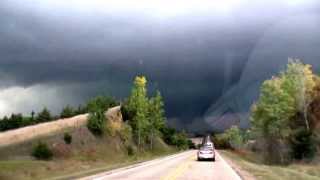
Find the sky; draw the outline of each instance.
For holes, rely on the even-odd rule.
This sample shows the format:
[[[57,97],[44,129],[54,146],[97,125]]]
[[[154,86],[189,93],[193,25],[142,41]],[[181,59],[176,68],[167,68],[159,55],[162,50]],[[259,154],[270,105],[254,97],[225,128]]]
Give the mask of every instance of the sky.
[[[60,112],[63,106],[68,104],[76,106],[99,94],[112,95],[122,100],[129,95],[134,77],[141,74],[147,76],[150,96],[154,93],[155,89],[159,89],[164,97],[168,122],[172,126],[193,131],[201,131],[226,128],[233,123],[238,123],[243,127],[249,127],[247,115],[252,103],[257,100],[260,83],[279,71],[284,69],[289,57],[300,58],[306,63],[312,64],[315,72],[320,73],[320,4],[315,0],[285,0],[281,1],[269,0],[250,1],[246,0],[202,0],[198,1],[166,0],[71,0],[67,1],[57,0],[1,0],[0,8],[0,116],[20,112],[27,115],[33,110],[38,111],[46,105],[54,114]]]

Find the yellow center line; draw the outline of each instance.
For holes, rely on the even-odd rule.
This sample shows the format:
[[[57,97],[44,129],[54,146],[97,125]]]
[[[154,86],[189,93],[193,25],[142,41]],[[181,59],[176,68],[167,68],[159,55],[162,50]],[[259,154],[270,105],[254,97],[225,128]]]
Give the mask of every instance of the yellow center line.
[[[195,161],[194,155],[190,156],[187,160],[187,162],[182,162],[184,163],[178,166],[173,170],[166,176],[160,179],[163,180],[175,180],[185,172],[191,164],[194,159]]]

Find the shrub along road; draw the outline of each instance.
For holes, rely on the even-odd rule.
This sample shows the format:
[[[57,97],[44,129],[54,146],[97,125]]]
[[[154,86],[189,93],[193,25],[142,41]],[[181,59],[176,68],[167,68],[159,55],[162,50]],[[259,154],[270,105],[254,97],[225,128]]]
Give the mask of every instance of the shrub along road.
[[[106,179],[110,180],[115,179],[115,180],[128,179],[134,180],[137,179],[141,180],[145,179],[164,180],[210,180],[239,180],[241,179],[237,174],[226,162],[219,154],[220,153],[216,152],[216,162],[208,161],[197,162],[196,151],[192,150],[194,151],[189,151],[159,159],[150,161],[136,165],[107,172],[96,175],[83,178],[82,180],[102,180]]]

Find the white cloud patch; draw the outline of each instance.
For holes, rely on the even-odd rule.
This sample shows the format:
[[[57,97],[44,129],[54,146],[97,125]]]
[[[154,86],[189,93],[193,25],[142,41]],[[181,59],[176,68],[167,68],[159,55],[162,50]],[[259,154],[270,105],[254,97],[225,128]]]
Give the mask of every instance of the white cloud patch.
[[[66,87],[53,86],[47,85],[36,85],[27,88],[21,87],[13,87],[6,89],[0,90],[0,116],[8,115],[11,113],[18,113],[29,114],[33,110],[37,112],[38,111],[45,107],[49,108],[54,114],[59,112],[62,108],[61,105],[71,103],[69,104],[74,104],[74,97],[72,94],[73,92],[69,86],[69,91],[65,91]]]

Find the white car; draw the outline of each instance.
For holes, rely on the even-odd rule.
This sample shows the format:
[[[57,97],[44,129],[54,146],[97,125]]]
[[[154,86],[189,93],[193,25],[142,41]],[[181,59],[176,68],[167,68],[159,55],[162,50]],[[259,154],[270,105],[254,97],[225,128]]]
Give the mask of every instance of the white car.
[[[214,148],[206,146],[205,146],[201,148],[200,149],[197,154],[197,157],[198,161],[205,160],[210,160],[215,161],[215,155]]]

